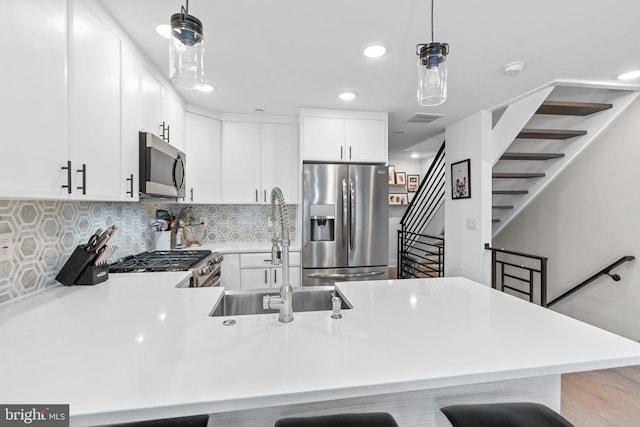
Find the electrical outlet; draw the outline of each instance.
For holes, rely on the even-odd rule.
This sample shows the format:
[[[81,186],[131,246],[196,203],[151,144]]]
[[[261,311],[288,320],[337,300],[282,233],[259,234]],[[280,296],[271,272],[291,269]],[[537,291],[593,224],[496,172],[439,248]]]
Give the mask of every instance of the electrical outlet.
[[[467,218],[466,221],[466,228],[469,229],[474,230],[477,228],[476,225],[476,219],[474,218]]]
[[[7,261],[13,259],[13,241],[11,233],[6,233],[4,234],[0,234],[0,261]]]

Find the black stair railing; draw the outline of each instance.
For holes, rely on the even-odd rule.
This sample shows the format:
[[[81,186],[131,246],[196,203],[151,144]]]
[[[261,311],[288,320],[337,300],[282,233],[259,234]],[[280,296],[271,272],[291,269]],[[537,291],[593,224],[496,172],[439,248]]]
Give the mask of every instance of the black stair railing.
[[[575,286],[558,297],[549,302],[547,306],[553,305],[580,290],[600,277],[606,275],[610,276],[614,281],[620,281],[621,277],[617,274],[611,274],[611,271],[617,267],[627,262],[632,261],[636,258],[633,256],[624,256],[619,259],[601,270],[582,282]]]
[[[401,228],[398,232],[398,278],[417,277],[437,277],[443,275],[444,257],[444,238],[422,234],[429,223],[435,216],[440,206],[444,203],[445,193],[445,143],[443,143],[431,164],[425,176],[400,222]]]
[[[528,297],[529,301],[533,303],[535,299],[534,288],[537,283],[539,287],[539,301],[541,306],[547,307],[547,266],[548,258],[536,255],[502,249],[492,248],[487,242],[484,248],[491,251],[491,265],[492,269],[491,274],[492,287],[503,291],[507,290]]]
[[[599,278],[606,275],[616,282],[621,280],[620,274],[611,274],[614,269],[627,262],[635,260],[634,256],[628,255],[622,257],[573,287],[551,301],[547,297],[547,266],[548,258],[546,257],[501,249],[491,248],[487,242],[484,248],[492,252],[492,258],[491,262],[492,270],[491,282],[494,289],[513,291],[518,294],[527,296],[530,302],[534,302],[534,288],[537,283],[540,289],[539,298],[539,304],[544,307],[549,307],[557,303],[582,289]]]

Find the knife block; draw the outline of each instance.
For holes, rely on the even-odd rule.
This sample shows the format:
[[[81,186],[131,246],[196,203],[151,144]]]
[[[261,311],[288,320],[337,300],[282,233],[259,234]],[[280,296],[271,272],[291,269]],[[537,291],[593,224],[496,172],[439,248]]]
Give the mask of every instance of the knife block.
[[[70,286],[78,283],[77,281],[84,272],[86,270],[96,266],[90,265],[97,255],[95,252],[87,252],[87,245],[78,245],[75,249],[58,274],[54,279],[66,286]],[[85,284],[94,284],[99,282],[93,283],[82,283]],[[106,276],[105,278],[99,281],[106,281]],[[84,275],[82,279],[87,279]]]
[[[107,264],[96,266],[89,263],[84,269],[79,276],[75,281],[75,285],[94,285],[103,282],[108,279],[109,267]]]

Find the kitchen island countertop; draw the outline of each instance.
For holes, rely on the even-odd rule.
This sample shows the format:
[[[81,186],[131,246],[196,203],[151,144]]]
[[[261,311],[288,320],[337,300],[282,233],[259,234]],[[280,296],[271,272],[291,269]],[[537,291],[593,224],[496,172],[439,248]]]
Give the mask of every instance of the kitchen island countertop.
[[[296,313],[293,323],[279,324],[276,314],[235,317],[235,326],[223,326],[224,318],[207,316],[224,290],[220,288],[176,288],[190,273],[112,274],[108,281],[94,286],[54,287],[0,306],[0,340],[2,347],[0,403],[69,403],[72,425],[92,425],[205,413],[214,413],[431,389],[640,364],[640,344],[528,303],[463,278],[451,278],[354,282],[337,285],[354,308],[343,312],[343,319],[333,320],[327,311]]]

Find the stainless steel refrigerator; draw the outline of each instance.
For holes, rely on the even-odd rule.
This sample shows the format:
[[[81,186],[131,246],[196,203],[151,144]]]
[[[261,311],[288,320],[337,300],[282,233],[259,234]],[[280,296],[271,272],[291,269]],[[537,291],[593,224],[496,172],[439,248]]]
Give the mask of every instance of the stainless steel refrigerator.
[[[303,286],[331,285],[336,282],[342,281],[388,279],[388,170],[386,166],[380,165],[348,164],[303,164],[303,212],[302,247]]]

